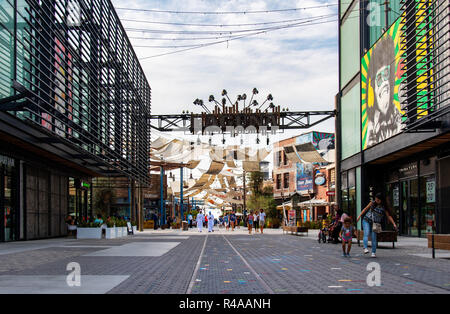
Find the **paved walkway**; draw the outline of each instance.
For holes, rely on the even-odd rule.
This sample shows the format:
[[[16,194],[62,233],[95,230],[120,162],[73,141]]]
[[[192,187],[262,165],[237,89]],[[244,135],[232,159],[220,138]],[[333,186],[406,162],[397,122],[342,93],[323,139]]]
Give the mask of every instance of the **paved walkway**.
[[[352,258],[342,258],[340,245],[318,244],[316,231],[312,231],[307,237],[285,235],[279,230],[266,230],[264,235],[259,234],[249,235],[245,229],[241,228],[234,231],[217,230],[213,233],[199,233],[195,230],[184,232],[178,230],[148,231],[126,238],[110,240],[88,240],[60,239],[0,244],[0,293],[157,293],[228,294],[243,293],[247,294],[332,293],[358,294],[365,293],[450,293],[450,259],[431,259],[431,250],[426,247],[426,240],[421,239],[401,238],[397,249],[391,249],[389,244],[379,247],[377,260],[361,254],[363,250],[354,244]],[[367,265],[372,262],[378,262],[381,268],[381,287],[369,287],[366,282],[368,274]],[[81,268],[81,287],[69,287],[66,282],[68,274],[67,265],[72,262],[78,263]]]

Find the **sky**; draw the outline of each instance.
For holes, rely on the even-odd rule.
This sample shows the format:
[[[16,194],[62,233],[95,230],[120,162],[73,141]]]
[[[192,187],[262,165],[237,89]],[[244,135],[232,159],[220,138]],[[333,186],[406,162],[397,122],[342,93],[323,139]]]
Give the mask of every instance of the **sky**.
[[[152,89],[152,114],[176,114],[185,110],[199,112],[200,108],[193,105],[193,101],[199,97],[207,103],[210,94],[214,95],[220,102],[222,89],[226,89],[233,101],[240,93],[250,95],[255,86],[260,92],[257,99],[261,103],[269,93],[273,95],[275,104],[293,111],[334,110],[334,97],[338,91],[338,29],[337,16],[331,16],[337,13],[337,1],[301,0],[258,0],[254,1],[242,0],[112,0],[113,4],[129,36]],[[214,42],[218,40],[181,41],[143,40],[132,37],[173,38],[200,37],[212,37],[208,35],[157,34],[139,31],[129,31],[130,28],[138,29],[179,31],[230,30],[260,28],[266,26],[223,27],[202,27],[163,25],[126,21],[131,20],[159,22],[210,24],[236,24],[259,23],[316,17],[330,14],[327,20],[333,22],[281,30],[203,48],[155,58],[144,59],[152,56],[181,49],[182,48],[146,48],[137,46],[162,46],[185,45]],[[210,15],[175,14],[123,10],[119,8],[151,9],[181,11],[210,11],[217,12],[270,10],[292,8],[310,8],[298,11],[256,14]],[[334,120],[329,121],[314,128],[321,131],[334,132]],[[279,135],[283,138],[290,137],[308,131],[298,130]],[[323,7],[324,3],[334,6]],[[314,5],[322,7],[313,9]]]
[[[200,113],[200,108],[192,104],[196,98],[203,99],[207,105],[209,96],[213,94],[220,103],[222,90],[226,89],[233,102],[238,95],[245,93],[249,96],[255,87],[260,91],[256,99],[261,104],[270,93],[274,96],[274,104],[293,111],[310,111],[335,110],[334,98],[338,91],[338,45],[337,0],[251,0],[112,0],[114,5],[133,46],[152,89],[152,115],[163,114],[179,114],[185,111]],[[153,33],[160,30],[179,31],[214,31],[262,28],[274,25],[235,26],[231,27],[199,27],[175,25],[162,25],[143,22],[183,23],[224,25],[237,24],[262,23],[300,19],[307,21],[321,16],[329,16],[325,20],[330,22],[280,30],[189,51],[152,58],[152,56],[184,49],[185,48],[152,48],[139,46],[174,46],[210,43],[224,39],[213,39],[173,41],[160,39],[211,37],[216,35],[199,34],[195,35]],[[123,8],[180,11],[233,12],[275,10],[293,8],[308,8],[303,10],[285,12],[254,14],[225,14],[211,15],[159,13],[134,10],[123,10]],[[302,134],[313,130],[334,133],[334,118],[309,130],[286,131],[270,138],[270,145],[280,140]],[[266,139],[261,137],[261,144],[256,146],[256,136],[245,136],[244,146],[262,147],[266,145]],[[168,139],[180,137],[193,141],[197,138],[182,133],[161,134]],[[227,137],[226,145],[240,145],[240,139]],[[216,136],[211,138],[214,145],[221,145],[222,136]],[[161,133],[152,130],[152,139],[155,140]],[[272,170],[272,155],[265,159],[271,162],[270,170]],[[202,142],[209,142],[209,137],[201,137]],[[151,39],[137,39],[142,37]]]

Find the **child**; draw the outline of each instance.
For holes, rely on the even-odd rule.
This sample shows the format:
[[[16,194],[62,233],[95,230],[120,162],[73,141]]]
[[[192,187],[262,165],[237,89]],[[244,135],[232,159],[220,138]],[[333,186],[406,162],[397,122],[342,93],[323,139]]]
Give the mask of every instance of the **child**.
[[[352,244],[352,239],[354,232],[354,230],[352,224],[352,220],[350,217],[346,217],[340,233],[340,237],[342,238],[342,241],[343,257],[350,257],[350,252]],[[346,244],[347,246],[347,251],[346,248]]]

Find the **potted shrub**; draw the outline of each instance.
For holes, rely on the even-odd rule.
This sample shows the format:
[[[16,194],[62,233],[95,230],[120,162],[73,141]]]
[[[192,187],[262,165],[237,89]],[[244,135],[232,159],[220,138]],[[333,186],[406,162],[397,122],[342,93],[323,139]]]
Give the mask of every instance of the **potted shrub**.
[[[114,219],[109,218],[106,220],[106,224],[107,228],[105,230],[105,238],[108,239],[112,239],[116,238],[117,235],[116,234],[115,222]]]
[[[137,232],[137,225],[136,221],[132,221],[131,224],[132,224],[133,234],[136,234]]]
[[[125,220],[121,220],[122,228],[122,237],[126,237],[128,234],[127,221]]]
[[[83,218],[83,220],[78,224],[77,229],[77,239],[101,239],[102,237],[102,230],[101,225],[100,223],[96,223],[91,220]]]

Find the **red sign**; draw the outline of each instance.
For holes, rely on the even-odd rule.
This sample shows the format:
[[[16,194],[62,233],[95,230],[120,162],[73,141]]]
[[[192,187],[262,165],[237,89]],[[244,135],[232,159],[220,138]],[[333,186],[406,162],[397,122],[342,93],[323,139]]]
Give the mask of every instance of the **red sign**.
[[[328,196],[335,196],[336,194],[336,192],[334,191],[329,191],[325,194]]]

